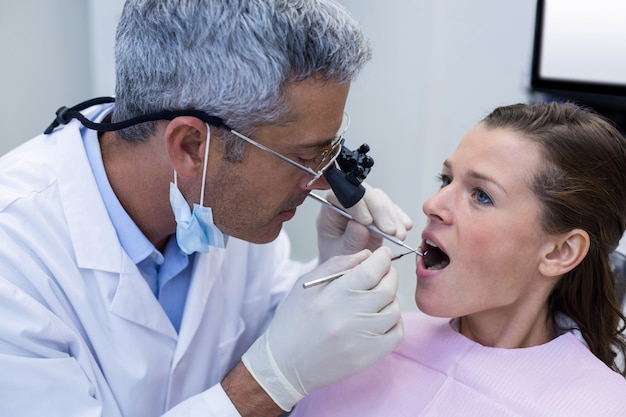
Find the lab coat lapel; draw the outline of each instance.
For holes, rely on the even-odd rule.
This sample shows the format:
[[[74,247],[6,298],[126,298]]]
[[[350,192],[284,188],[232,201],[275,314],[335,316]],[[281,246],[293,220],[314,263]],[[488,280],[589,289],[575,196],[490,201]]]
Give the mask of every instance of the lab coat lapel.
[[[128,256],[124,256],[117,289],[111,305],[111,312],[121,317],[165,335],[174,340],[178,337],[176,331],[159,303],[150,290],[145,280],[141,275],[135,265]]]
[[[199,254],[195,258],[190,286],[185,307],[179,335],[179,340],[174,359],[175,365],[180,360],[190,344],[201,323],[204,319],[205,311],[208,304],[209,296],[215,285],[215,280],[222,276],[221,272],[226,249],[212,246],[208,254]]]
[[[80,132],[80,124],[74,121],[48,139],[57,142],[54,149],[59,153],[57,161],[73,161],[73,168],[69,170],[66,165],[57,168],[57,172],[62,202],[78,267],[93,270],[96,278],[102,274],[103,279],[110,273],[119,274],[119,282],[111,305],[112,313],[176,339],[176,332],[137,268],[123,251],[100,194],[94,177],[86,174],[92,172],[85,151]]]

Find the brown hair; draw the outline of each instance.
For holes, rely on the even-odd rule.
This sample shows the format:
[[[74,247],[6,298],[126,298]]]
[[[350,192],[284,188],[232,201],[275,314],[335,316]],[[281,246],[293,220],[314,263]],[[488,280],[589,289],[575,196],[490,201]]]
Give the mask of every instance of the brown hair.
[[[626,370],[617,364],[617,353],[626,354],[626,342],[624,331],[626,321],[619,304],[616,279],[611,269],[609,256],[617,247],[626,227],[626,140],[610,121],[590,110],[571,103],[539,103],[534,105],[519,104],[497,108],[482,121],[486,127],[507,129],[518,133],[538,144],[545,159],[545,166],[534,175],[533,190],[543,204],[542,227],[548,233],[561,233],[577,228],[585,230],[590,236],[590,250],[579,265],[561,277],[549,297],[548,301],[552,321],[559,311],[574,320],[593,354],[610,367],[625,376]]]

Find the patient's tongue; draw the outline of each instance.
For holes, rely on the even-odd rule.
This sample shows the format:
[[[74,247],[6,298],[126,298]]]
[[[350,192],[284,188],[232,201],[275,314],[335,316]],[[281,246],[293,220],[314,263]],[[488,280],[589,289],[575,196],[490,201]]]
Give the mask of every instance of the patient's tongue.
[[[437,248],[432,248],[424,252],[423,258],[425,267],[429,269],[431,268],[436,269],[442,269],[446,267],[449,263],[449,258],[447,255]]]

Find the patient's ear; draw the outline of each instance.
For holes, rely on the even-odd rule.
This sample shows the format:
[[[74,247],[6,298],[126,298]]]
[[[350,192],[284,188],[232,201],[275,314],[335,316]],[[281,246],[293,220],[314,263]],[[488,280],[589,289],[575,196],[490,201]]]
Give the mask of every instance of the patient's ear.
[[[587,232],[581,229],[574,229],[568,232],[555,236],[547,246],[539,265],[539,271],[545,276],[560,276],[568,272],[577,266],[584,258],[588,252],[590,244],[589,236]]]
[[[179,176],[184,177],[195,177],[202,173],[207,134],[206,125],[200,120],[194,117],[186,116],[182,116],[174,119],[169,122],[165,130],[165,139],[168,155],[172,166]]]

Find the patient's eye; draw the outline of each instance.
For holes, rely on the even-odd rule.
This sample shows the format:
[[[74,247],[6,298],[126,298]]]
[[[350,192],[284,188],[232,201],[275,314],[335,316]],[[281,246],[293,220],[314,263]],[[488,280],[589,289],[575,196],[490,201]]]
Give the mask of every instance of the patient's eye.
[[[486,192],[479,188],[477,188],[473,190],[472,194],[474,198],[479,204],[486,205],[490,205],[494,204],[490,196]]]

